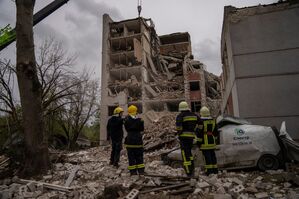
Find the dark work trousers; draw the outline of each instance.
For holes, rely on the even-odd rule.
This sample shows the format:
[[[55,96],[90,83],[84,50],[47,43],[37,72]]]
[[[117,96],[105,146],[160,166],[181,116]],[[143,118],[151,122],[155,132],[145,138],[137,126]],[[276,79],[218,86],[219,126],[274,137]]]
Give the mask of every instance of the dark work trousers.
[[[192,176],[194,173],[194,163],[193,156],[191,151],[193,144],[193,139],[187,138],[180,138],[180,142],[181,152],[183,163],[183,167],[187,175],[188,176]]]
[[[133,175],[138,173],[139,174],[143,174],[144,172],[145,164],[144,166],[143,155],[143,148],[141,147],[139,148],[127,148],[128,158],[129,164],[128,168],[131,174],[133,174]]]
[[[210,149],[206,150],[202,150],[203,156],[204,156],[205,164],[205,171],[207,175],[214,173],[217,174],[218,172],[217,161],[215,153],[215,150],[213,149]]]
[[[115,166],[117,166],[120,159],[120,153],[122,149],[122,142],[121,140],[119,141],[112,141],[112,148],[110,160],[110,163],[114,165]]]

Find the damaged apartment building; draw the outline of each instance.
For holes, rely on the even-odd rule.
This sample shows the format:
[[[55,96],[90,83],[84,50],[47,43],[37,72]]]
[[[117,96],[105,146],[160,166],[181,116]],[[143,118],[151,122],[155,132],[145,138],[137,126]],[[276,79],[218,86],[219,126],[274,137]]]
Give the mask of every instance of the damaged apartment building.
[[[190,36],[188,32],[157,36],[153,21],[141,17],[118,22],[114,22],[106,13],[103,18],[102,66],[101,99],[101,124],[100,143],[104,143],[107,139],[106,128],[105,124],[117,106],[122,107],[126,111],[128,106],[133,105],[137,106],[139,114],[141,114],[146,125],[151,112],[178,112],[178,105],[181,101],[186,100],[194,112],[198,112],[202,105],[207,105],[212,109],[212,113],[215,115],[220,111],[220,78],[206,71],[204,65],[199,61],[193,59],[192,53]]]

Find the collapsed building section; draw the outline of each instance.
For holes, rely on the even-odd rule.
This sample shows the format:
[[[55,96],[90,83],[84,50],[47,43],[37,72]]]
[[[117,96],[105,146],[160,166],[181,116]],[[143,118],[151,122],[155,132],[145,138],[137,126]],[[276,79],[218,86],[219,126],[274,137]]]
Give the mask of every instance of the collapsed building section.
[[[178,111],[178,105],[181,101],[186,100],[194,112],[198,112],[202,105],[212,105],[211,109],[218,108],[211,111],[217,113],[219,109],[217,104],[220,98],[220,93],[219,78],[205,71],[203,63],[193,59],[192,53],[190,36],[188,32],[158,36],[155,31],[155,27],[152,19],[138,18],[115,22],[106,13],[103,18],[102,69],[101,118],[101,128],[100,143],[104,143],[107,139],[106,129],[105,125],[108,119],[113,113],[114,107],[121,106],[126,111],[128,106],[133,105],[137,105],[139,114],[144,118],[146,125],[156,120],[155,115],[150,113],[157,112],[167,114]],[[210,85],[213,87],[207,89],[205,85]]]

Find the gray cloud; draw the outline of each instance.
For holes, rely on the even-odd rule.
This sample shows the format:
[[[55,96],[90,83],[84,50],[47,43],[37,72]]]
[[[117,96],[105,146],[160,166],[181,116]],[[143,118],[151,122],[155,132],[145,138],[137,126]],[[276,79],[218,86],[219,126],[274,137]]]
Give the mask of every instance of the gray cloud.
[[[214,73],[218,75],[220,75],[221,71],[221,67],[220,50],[220,39],[219,39],[216,41],[209,39],[205,39],[193,45],[193,53],[196,59],[200,60],[202,62],[207,66],[207,70]]]
[[[15,6],[14,2],[6,0],[0,0],[0,27],[3,27],[10,23],[11,27],[14,27],[15,19],[15,14],[16,16],[15,10]],[[12,9],[2,9],[4,8],[14,8]]]
[[[112,17],[118,20],[122,18],[122,17],[119,10],[113,7],[108,6],[105,2],[98,2],[95,0],[74,0],[74,2],[78,7],[81,12],[84,12],[94,16],[98,18],[98,17],[103,15],[103,14],[108,12]]]
[[[137,1],[133,0],[70,0],[69,2],[53,13],[34,28],[35,37],[36,41],[35,45],[38,46],[40,42],[50,36],[63,43],[69,52],[78,54],[76,70],[80,70],[85,66],[91,66],[96,67],[96,75],[100,76],[101,64],[102,18],[103,13],[108,13],[113,20],[117,21],[137,17],[137,12],[136,5]],[[154,0],[143,1],[143,7],[142,16],[147,18],[151,17],[155,23],[158,34],[168,34],[174,32],[181,32],[188,31],[191,35],[193,46],[192,50],[195,57],[207,65],[207,69],[212,72],[217,74],[221,74],[220,51],[220,38],[224,5],[232,5],[240,7],[276,2],[279,0],[245,0],[241,1],[235,0],[211,1],[204,2],[196,0],[190,0],[186,1],[178,0],[164,0],[162,1]],[[0,27],[3,27],[10,23],[14,28],[15,22],[15,5],[13,1],[9,0],[0,0]],[[35,12],[39,10],[54,0],[36,0]],[[1,57],[11,57],[6,55],[15,54],[15,47],[11,45],[5,52],[1,52]]]

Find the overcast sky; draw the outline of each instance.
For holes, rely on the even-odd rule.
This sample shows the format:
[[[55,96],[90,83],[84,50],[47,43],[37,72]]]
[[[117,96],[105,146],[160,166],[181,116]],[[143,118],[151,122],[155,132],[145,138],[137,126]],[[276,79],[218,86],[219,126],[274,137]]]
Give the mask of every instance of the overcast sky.
[[[71,53],[76,53],[78,56],[76,67],[77,70],[81,70],[85,67],[92,68],[96,77],[100,77],[101,63],[102,14],[108,13],[114,21],[118,21],[137,17],[137,0],[69,0],[69,2],[42,21],[34,29],[36,47],[44,39],[48,37],[53,37],[64,44],[66,49]],[[260,4],[270,4],[279,0],[210,0],[206,1],[202,0],[142,0],[142,11],[141,15],[146,18],[152,18],[156,26],[156,30],[159,35],[177,32],[189,32],[191,36],[192,48],[194,56],[207,66],[207,70],[218,75],[221,73],[220,42],[223,17],[223,10],[225,5],[231,5],[237,7],[241,7],[252,6]],[[15,25],[15,3],[11,0],[0,0],[0,28],[10,24],[13,28]],[[0,53],[0,58],[10,58],[14,59],[15,51],[15,43],[14,43]],[[51,0],[36,0],[35,12],[53,1]]]

